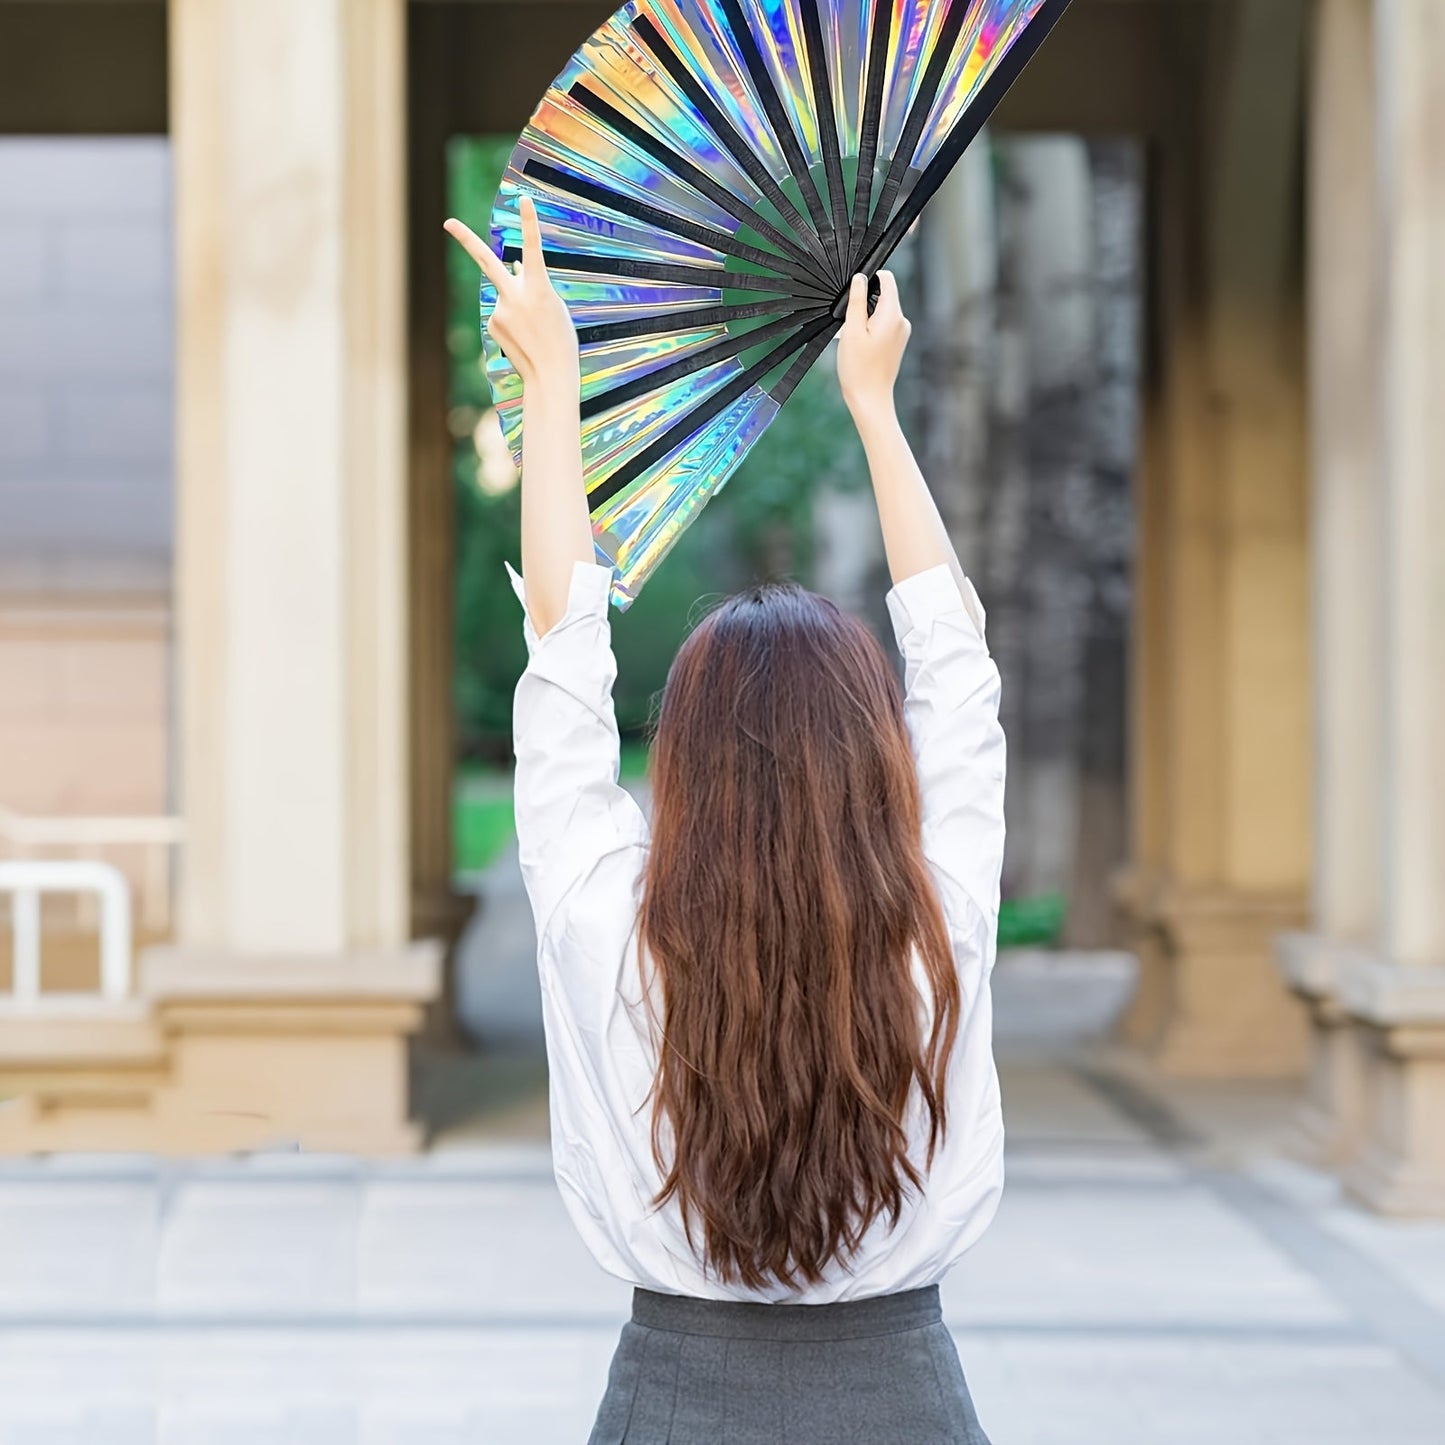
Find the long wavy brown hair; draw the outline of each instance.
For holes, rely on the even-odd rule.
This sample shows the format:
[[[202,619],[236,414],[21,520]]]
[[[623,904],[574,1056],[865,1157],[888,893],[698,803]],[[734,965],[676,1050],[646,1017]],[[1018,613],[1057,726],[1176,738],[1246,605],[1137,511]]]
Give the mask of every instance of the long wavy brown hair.
[[[908,1192],[919,1188],[946,1126],[944,1079],[958,1027],[959,989],[940,906],[922,854],[919,795],[897,679],[874,635],[827,600],[790,584],[762,586],[731,598],[705,618],[678,650],[663,696],[652,755],[654,817],[640,922],[644,950],[661,985],[663,1035],[653,1093],[652,1146],[663,1180],[656,1202],[678,1201],[692,1247],[720,1278],[753,1287],[817,1283],[834,1260],[847,1261],[877,1218],[896,1224]],[[905,1121],[915,1087],[929,1126],[925,1160],[910,1158]],[[912,970],[917,956],[932,997],[921,997]]]

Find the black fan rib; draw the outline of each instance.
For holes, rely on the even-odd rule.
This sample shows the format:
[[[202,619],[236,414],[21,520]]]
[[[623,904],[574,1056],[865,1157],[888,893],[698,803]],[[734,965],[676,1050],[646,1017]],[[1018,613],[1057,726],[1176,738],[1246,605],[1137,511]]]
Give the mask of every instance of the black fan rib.
[[[601,322],[578,328],[579,345],[583,347],[609,342],[726,324],[734,320],[743,320],[795,310],[798,302],[792,297],[781,297],[771,300],[700,307],[687,310],[668,311],[611,322]]]
[[[941,85],[944,72],[970,8],[969,0],[949,0],[949,8],[940,29],[936,45],[927,61],[919,90],[909,111],[875,208],[859,249],[866,255],[871,253],[879,237],[888,225],[892,208],[904,176],[910,167],[920,137]]]
[[[836,330],[836,323],[826,314],[806,324],[715,393],[701,401],[649,445],[591,488],[588,495],[589,508],[594,513],[724,411],[753,386],[795,352],[805,347],[823,333]]]
[[[815,256],[764,218],[759,216],[736,195],[721,185],[693,162],[675,152],[665,143],[617,109],[579,80],[567,94],[581,107],[649,156],[678,180],[696,190],[736,220],[747,225],[807,270],[819,283],[828,284],[830,279]]]
[[[738,0],[720,0],[721,6],[732,27],[732,32],[754,88],[799,188],[825,250],[834,250],[833,222],[824,207],[789,113],[782,103],[747,19]]]
[[[864,101],[860,125],[860,140],[858,169],[855,186],[850,234],[850,272],[857,272],[857,259],[861,253],[861,238],[868,225],[872,195],[873,176],[881,125],[881,110],[889,49],[892,37],[892,0],[873,0]]]
[[[841,323],[830,317],[826,328],[809,342],[770,393],[776,404],[780,407],[786,402],[838,331]]]
[[[847,283],[851,238],[838,132],[825,45],[817,0],[800,0],[800,9],[830,204],[834,250],[840,288]]]
[[[733,235],[697,223],[542,161],[533,158],[524,163],[523,174],[557,190],[641,222],[659,231],[699,243],[720,252],[787,276],[811,289],[817,286],[817,278],[791,261],[738,241]]]
[[[544,249],[543,257],[548,269],[721,289],[721,288],[778,293],[833,303],[835,289],[801,285],[784,278],[748,272],[724,272],[721,268],[672,263],[661,263],[556,249]],[[502,259],[508,262],[522,259],[521,247],[508,245],[502,252]]]
[[[787,315],[754,330],[720,339],[696,352],[676,359],[620,385],[584,398],[581,405],[581,417],[585,421],[610,409],[659,389],[685,377],[796,328],[800,324],[826,314],[829,308],[820,305]]]
[[[795,236],[823,267],[826,274],[830,269],[830,262],[813,227],[781,189],[779,185],[673,49],[648,16],[639,15],[633,23],[633,30],[701,115],[719,142],[759,190],[794,227]]]
[[[871,274],[897,246],[982,127],[1067,8],[1071,0],[1046,0],[998,63],[963,116],[952,129],[878,239],[865,250],[857,269]]]

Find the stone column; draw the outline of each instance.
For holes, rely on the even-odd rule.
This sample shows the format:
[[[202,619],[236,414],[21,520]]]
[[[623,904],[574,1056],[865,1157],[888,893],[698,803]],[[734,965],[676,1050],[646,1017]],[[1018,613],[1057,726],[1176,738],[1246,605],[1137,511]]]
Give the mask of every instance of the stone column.
[[[932,479],[941,511],[965,572],[978,576],[984,565],[983,514],[988,481],[988,444],[990,401],[996,367],[993,353],[997,320],[998,237],[992,137],[986,129],[970,145],[921,218],[918,250],[926,284],[920,288],[917,349],[925,360],[918,374],[926,419],[926,474]]]
[[[1379,388],[1383,555],[1381,596],[1385,672],[1381,781],[1379,929],[1375,957],[1355,957],[1340,978],[1340,999],[1363,1033],[1364,1140],[1345,1172],[1354,1191],[1377,1207],[1391,1211],[1445,1213],[1445,625],[1445,488],[1441,470],[1445,441],[1445,9],[1431,0],[1376,0],[1374,23],[1378,186],[1378,243],[1383,296],[1380,344],[1369,381]]]
[[[405,1038],[435,985],[435,950],[410,944],[407,722],[404,0],[175,0],[171,7],[171,124],[175,145],[178,290],[178,631],[181,732],[179,773],[186,830],[177,949],[145,959],[143,987],[181,1032],[174,1080],[157,1105],[179,1141],[222,1128],[241,1139],[279,1134],[337,1147],[404,1148],[415,1136],[406,1121]]]
[[[1386,1211],[1445,1214],[1445,710],[1445,493],[1440,472],[1445,423],[1440,406],[1445,318],[1445,12],[1431,0],[1330,0],[1319,10],[1312,197],[1315,478],[1317,499],[1315,631],[1323,678],[1316,698],[1318,863],[1313,932],[1280,940],[1285,975],[1312,1006],[1314,1061],[1304,1123],[1314,1143],[1362,1199]]]
[[[1098,391],[1098,321],[1092,284],[1094,196],[1087,144],[1077,136],[1031,136],[1006,139],[997,158],[1003,191],[1000,268],[998,370],[1014,369],[1013,385],[996,392],[994,420],[1004,438],[1003,465],[988,480],[997,497],[1012,488],[1012,516],[994,514],[980,588],[992,599],[993,649],[1006,682],[1002,719],[1014,744],[1006,810],[1010,838],[1004,875],[1024,896],[1068,892],[1078,843],[1088,582],[1084,546],[1092,507],[1084,500],[1092,483],[1094,420]],[[994,580],[1012,550],[1014,565]]]
[[[1162,149],[1156,252],[1158,356],[1146,392],[1138,595],[1144,618],[1135,655],[1135,864],[1120,891],[1138,926],[1144,970],[1125,1035],[1151,1047],[1163,1069],[1194,1075],[1265,1075],[1297,1072],[1306,1053],[1304,1017],[1271,964],[1273,935],[1303,922],[1309,869],[1308,630],[1301,291],[1295,216],[1305,6],[1298,0],[1242,0],[1209,10],[1210,32],[1194,75],[1181,74],[1174,122]]]
[[[1307,183],[1312,606],[1314,689],[1314,865],[1310,932],[1282,934],[1277,950],[1287,979],[1311,1011],[1311,1054],[1302,1126],[1307,1152],[1322,1163],[1349,1159],[1358,1147],[1363,1110],[1361,1036],[1339,1002],[1340,977],[1352,957],[1373,947],[1380,924],[1382,730],[1384,718],[1380,392],[1375,380],[1384,299],[1377,232],[1378,189],[1373,0],[1321,0],[1313,34]]]
[[[458,50],[448,6],[411,6],[408,15],[408,196],[409,528],[409,673],[411,910],[413,933],[454,945],[476,906],[475,895],[459,895],[453,887],[452,794],[457,747],[453,689],[455,582],[453,443],[447,424],[451,360],[447,349],[448,295],[445,248],[452,244],[439,228],[447,206],[447,143],[452,130],[450,99],[457,86]],[[431,1010],[429,1037],[439,1043],[455,1038],[454,975],[449,960],[437,1006]]]

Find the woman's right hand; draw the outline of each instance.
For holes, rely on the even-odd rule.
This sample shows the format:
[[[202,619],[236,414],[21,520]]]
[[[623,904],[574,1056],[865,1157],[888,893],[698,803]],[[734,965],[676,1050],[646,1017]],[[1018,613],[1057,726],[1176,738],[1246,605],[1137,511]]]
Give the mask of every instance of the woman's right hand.
[[[862,274],[853,277],[845,322],[839,333],[837,369],[842,395],[856,423],[862,425],[879,416],[892,413],[894,387],[912,326],[902,312],[896,280],[891,271],[879,272],[880,295],[871,317],[867,305],[868,280]]]
[[[535,204],[530,196],[523,196],[520,205],[523,258],[514,274],[482,239],[457,219],[448,219],[444,227],[473,257],[497,292],[497,301],[488,323],[488,330],[522,378],[524,387],[560,385],[575,390],[579,383],[578,341],[567,307],[553,287],[544,260]]]
[[[894,407],[893,390],[912,327],[901,309],[896,281],[891,272],[879,272],[880,296],[872,315],[867,314],[867,279],[858,275],[852,282],[848,310],[840,334],[837,367],[842,391],[859,433],[869,465],[891,575],[896,584],[939,565],[949,565],[963,598],[971,596],[943,521],[915,459]]]

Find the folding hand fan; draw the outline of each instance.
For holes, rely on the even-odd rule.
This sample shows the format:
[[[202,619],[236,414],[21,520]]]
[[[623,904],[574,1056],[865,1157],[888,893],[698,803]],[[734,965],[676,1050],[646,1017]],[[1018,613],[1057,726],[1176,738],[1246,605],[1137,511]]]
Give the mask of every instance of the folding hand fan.
[[[614,572],[613,601],[625,608],[685,527],[737,466],[841,326],[851,275],[881,267],[1064,9],[1069,0],[630,0],[583,45],[541,101],[511,157],[492,219],[492,240],[506,261],[520,257],[519,198],[525,190],[536,202],[548,268],[578,327],[582,366],[583,457],[596,543]],[[489,337],[485,363],[507,441],[521,465],[521,383]],[[482,319],[489,317],[496,293],[482,285]]]

